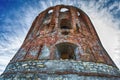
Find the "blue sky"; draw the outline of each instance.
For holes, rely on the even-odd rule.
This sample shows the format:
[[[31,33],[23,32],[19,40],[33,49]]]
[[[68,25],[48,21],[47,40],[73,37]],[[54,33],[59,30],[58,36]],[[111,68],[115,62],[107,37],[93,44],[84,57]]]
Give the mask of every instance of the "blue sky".
[[[22,44],[27,33],[33,21],[38,14],[42,11],[51,6],[58,5],[56,4],[61,4],[72,5],[77,7],[81,9],[85,12],[87,13],[96,29],[99,36],[105,49],[106,49],[108,53],[119,68],[120,68],[120,0],[0,0],[0,74],[3,72],[6,66],[10,60],[15,54]]]

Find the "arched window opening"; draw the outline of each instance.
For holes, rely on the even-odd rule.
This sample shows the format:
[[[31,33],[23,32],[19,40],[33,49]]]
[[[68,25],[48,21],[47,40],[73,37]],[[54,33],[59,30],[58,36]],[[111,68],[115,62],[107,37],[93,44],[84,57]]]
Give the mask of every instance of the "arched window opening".
[[[80,16],[80,14],[81,13],[77,12],[77,15]]]
[[[76,49],[78,46],[74,44],[67,42],[62,42],[64,43],[60,43],[56,45],[57,54],[59,54],[60,59],[71,59],[76,60]],[[78,52],[77,51],[77,53],[78,53]]]
[[[53,13],[53,10],[49,10],[48,13],[48,14]]]
[[[60,12],[64,12],[69,11],[67,8],[61,8]]]

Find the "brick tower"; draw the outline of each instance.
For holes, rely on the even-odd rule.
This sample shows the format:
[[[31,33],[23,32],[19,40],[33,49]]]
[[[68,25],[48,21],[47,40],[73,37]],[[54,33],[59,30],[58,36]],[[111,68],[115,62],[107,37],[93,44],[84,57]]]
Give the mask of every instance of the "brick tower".
[[[118,68],[116,66],[103,47],[97,34],[88,16],[81,10],[73,6],[57,5],[58,6],[51,7],[42,12],[37,16],[32,25],[21,47],[10,62],[1,76],[1,79],[10,80],[120,80],[120,72]]]

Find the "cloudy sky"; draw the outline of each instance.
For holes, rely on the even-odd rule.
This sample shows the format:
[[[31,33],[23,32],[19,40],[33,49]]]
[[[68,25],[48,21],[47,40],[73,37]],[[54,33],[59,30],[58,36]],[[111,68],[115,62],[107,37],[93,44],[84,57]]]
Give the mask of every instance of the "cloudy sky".
[[[20,47],[21,46],[28,31],[31,26],[32,23],[36,16],[42,11],[51,6],[54,6],[58,4],[72,5],[77,7],[81,9],[85,12],[87,13],[96,29],[99,36],[105,49],[106,49],[108,53],[115,63],[119,68],[120,70],[120,0],[0,0],[0,74],[3,72],[8,63],[12,58]]]

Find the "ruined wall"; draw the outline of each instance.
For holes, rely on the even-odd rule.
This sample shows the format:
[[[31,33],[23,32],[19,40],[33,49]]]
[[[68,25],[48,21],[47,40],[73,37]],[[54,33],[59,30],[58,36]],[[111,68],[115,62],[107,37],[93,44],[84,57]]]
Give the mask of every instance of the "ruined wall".
[[[81,10],[77,8],[71,6],[67,6],[61,5],[62,6],[57,5],[59,6],[49,8],[38,15],[32,25],[30,31],[29,31],[23,44],[12,60],[11,62],[21,61],[22,60],[35,59],[57,59],[55,56],[56,45],[60,43],[67,42],[72,43],[78,46],[78,54],[79,58],[77,58],[77,60],[84,61],[96,62],[100,63],[104,63],[110,65],[115,66],[115,65],[107,53],[104,49],[100,41],[94,28],[94,27],[90,21],[89,17]],[[48,55],[45,55],[43,54],[46,49],[47,51]],[[41,55],[43,55],[44,58],[41,57]],[[60,59],[59,57],[58,59]]]
[[[73,6],[57,5],[57,6],[49,8],[39,14],[34,21],[23,43],[21,47],[10,62],[6,68],[4,72],[0,77],[0,79],[5,80],[81,80],[119,80],[120,78],[120,72],[103,47],[97,34],[88,16],[81,10]]]

